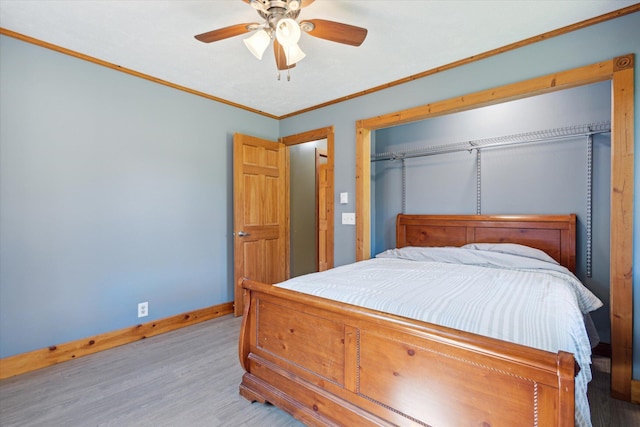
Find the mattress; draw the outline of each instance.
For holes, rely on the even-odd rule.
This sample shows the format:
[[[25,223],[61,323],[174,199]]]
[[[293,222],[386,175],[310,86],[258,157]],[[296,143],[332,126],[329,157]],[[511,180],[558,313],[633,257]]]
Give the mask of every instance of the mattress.
[[[564,351],[572,353],[581,369],[575,380],[576,426],[591,426],[587,387],[591,377],[591,347],[584,320],[586,314],[602,306],[602,302],[594,295],[569,271],[541,252],[517,245],[470,246],[461,248],[420,248],[410,247],[386,251],[372,259],[294,278],[276,285],[283,288],[495,338],[553,352]]]

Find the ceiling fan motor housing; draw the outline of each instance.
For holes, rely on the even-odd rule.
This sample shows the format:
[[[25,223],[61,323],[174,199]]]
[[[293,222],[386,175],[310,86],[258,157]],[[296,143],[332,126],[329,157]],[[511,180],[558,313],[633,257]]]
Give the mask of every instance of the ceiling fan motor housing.
[[[296,19],[300,13],[300,7],[301,5],[299,0],[251,0],[251,4],[261,17],[265,19],[269,25],[271,29],[275,29],[276,25],[280,19],[287,18]]]

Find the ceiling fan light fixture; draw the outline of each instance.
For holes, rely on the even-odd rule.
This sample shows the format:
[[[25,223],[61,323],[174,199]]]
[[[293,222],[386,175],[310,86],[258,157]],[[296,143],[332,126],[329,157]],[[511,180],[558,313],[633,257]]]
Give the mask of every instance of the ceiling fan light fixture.
[[[287,67],[288,66],[295,64],[304,58],[306,55],[300,48],[297,43],[283,48],[285,53]]]
[[[352,46],[360,46],[367,35],[367,29],[324,19],[317,19],[297,21],[301,10],[312,4],[316,0],[242,0],[258,12],[263,21],[262,23],[249,23],[232,25],[196,35],[196,39],[204,43],[209,43],[253,32],[255,32],[243,40],[247,48],[257,59],[261,60],[268,45],[273,42],[274,56],[278,70],[288,70],[293,67],[306,56],[298,44],[303,31],[314,37]]]
[[[243,40],[243,41],[247,48],[257,59],[261,60],[266,49],[270,43],[271,39],[267,32],[264,30],[257,31],[251,36]]]
[[[299,25],[294,19],[288,18],[283,18],[278,21],[276,25],[276,37],[278,41],[282,46],[286,47],[294,45],[297,45],[301,35],[301,30]]]
[[[299,9],[300,7],[300,1],[298,0],[289,0],[288,5],[288,6],[290,10],[295,11]]]

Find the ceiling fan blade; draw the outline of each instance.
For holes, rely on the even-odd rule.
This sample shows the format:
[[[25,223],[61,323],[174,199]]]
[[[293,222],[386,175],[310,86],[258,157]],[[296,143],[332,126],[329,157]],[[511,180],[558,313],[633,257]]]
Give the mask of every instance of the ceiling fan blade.
[[[355,26],[322,19],[312,19],[301,22],[301,28],[305,29],[305,24],[310,23],[313,28],[307,31],[310,35],[335,42],[355,46],[360,46],[365,39],[367,34],[367,29]]]
[[[194,37],[198,40],[205,43],[209,43],[240,35],[250,31],[250,27],[260,25],[256,23],[246,23],[244,24],[239,24],[226,27],[215,30],[197,35]]]
[[[274,50],[274,54],[278,70],[285,70],[293,68],[296,64],[287,65],[286,60],[285,52],[281,44],[275,38],[273,42]]]

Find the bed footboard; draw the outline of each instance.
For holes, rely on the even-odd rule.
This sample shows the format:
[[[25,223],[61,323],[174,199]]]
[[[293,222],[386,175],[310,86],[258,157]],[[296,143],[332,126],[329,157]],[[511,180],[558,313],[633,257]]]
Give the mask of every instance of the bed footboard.
[[[239,343],[239,358],[245,371],[239,393],[250,401],[269,402],[281,408],[308,425],[413,425],[432,426],[455,425],[495,426],[574,426],[574,357],[565,351],[556,354],[477,335],[311,296],[244,279],[244,316]]]

